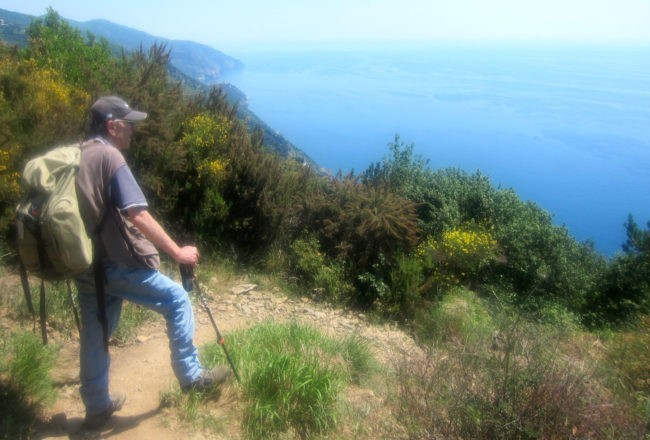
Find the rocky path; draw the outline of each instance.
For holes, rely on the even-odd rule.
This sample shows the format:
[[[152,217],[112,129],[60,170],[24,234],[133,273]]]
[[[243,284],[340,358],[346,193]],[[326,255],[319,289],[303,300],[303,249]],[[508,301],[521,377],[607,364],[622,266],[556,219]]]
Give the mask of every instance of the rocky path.
[[[111,389],[127,393],[127,401],[123,409],[113,417],[101,432],[86,432],[80,429],[84,411],[78,392],[78,344],[74,342],[65,345],[58,360],[55,376],[60,388],[58,401],[47,411],[51,421],[36,438],[113,439],[206,439],[206,433],[193,433],[182,427],[160,407],[162,393],[173,390],[176,383],[169,363],[169,350],[162,320],[140,327],[136,342],[123,346],[111,347]],[[405,353],[411,353],[417,349],[412,339],[393,325],[371,325],[361,313],[339,309],[304,298],[292,299],[278,291],[264,291],[251,284],[242,283],[218,292],[211,290],[211,283],[202,287],[221,331],[227,337],[228,332],[271,319],[277,321],[293,321],[313,326],[335,338],[356,335],[366,340],[379,361],[389,368],[402,360]],[[196,342],[198,346],[214,340],[215,334],[207,314],[196,297],[193,301],[196,315]],[[226,387],[220,399],[214,403],[216,411],[227,412],[230,405],[236,405],[235,392]],[[238,426],[226,428],[225,438],[239,438]]]

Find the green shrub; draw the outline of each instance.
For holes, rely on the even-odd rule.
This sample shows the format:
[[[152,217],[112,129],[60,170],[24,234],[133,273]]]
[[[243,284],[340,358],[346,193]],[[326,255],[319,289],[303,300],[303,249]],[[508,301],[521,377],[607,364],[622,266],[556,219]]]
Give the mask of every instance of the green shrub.
[[[420,289],[422,278],[422,267],[418,258],[406,255],[401,255],[397,257],[395,267],[390,271],[389,282],[390,288],[379,298],[383,311],[389,315],[396,316],[404,320],[412,318],[421,305]]]
[[[354,284],[356,291],[350,301],[371,307],[381,294],[382,290],[388,279],[391,266],[400,254],[410,252],[417,242],[418,231],[416,205],[385,187],[364,184],[352,176],[338,177],[330,181],[323,181],[322,186],[305,195],[300,201],[297,211],[303,230],[318,237],[319,247],[331,260],[344,261],[348,281]]]
[[[467,225],[442,232],[440,239],[430,236],[418,246],[417,253],[429,278],[426,282],[444,290],[456,285],[477,286],[482,279],[482,272],[488,267],[495,262],[498,255],[498,243],[493,237],[491,228],[475,225]]]
[[[488,344],[496,328],[496,324],[493,322],[487,306],[474,292],[460,288],[456,288],[434,303],[430,307],[418,309],[413,324],[416,335],[427,344],[431,343],[440,344],[454,343],[465,345],[469,343],[478,344]]]
[[[341,264],[334,262],[328,261],[327,257],[320,251],[319,243],[315,237],[295,240],[290,246],[291,252],[291,258],[290,258],[292,270],[299,278],[301,285],[323,293],[330,300],[337,301],[343,298],[352,291],[352,287],[346,280],[345,271]]]
[[[589,302],[585,306],[588,323],[594,327],[611,326],[623,326],[628,323],[634,323],[636,317],[650,313],[650,221],[645,230],[640,228],[631,215],[625,224],[627,239],[624,245],[624,254],[616,255],[608,265],[600,280],[598,288]]]

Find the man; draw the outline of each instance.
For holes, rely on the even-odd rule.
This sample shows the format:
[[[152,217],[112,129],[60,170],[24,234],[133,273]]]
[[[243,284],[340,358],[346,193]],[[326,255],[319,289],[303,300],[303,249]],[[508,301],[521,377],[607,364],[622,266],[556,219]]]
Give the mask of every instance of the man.
[[[91,107],[90,138],[82,146],[80,167],[76,182],[80,209],[87,232],[99,234],[95,241],[96,251],[101,258],[105,290],[105,301],[108,335],[114,331],[119,320],[123,299],[157,311],[165,317],[171,353],[172,368],[183,390],[204,389],[224,382],[231,372],[226,366],[207,371],[199,363],[197,350],[193,343],[194,323],[192,308],[187,292],[178,284],[159,272],[159,248],[180,264],[196,266],[200,254],[195,246],[178,246],[148,211],[147,202],[122,154],[129,148],[135,124],[146,119],[147,113],[134,110],[121,98],[109,96],[98,99]],[[88,429],[100,428],[124,404],[124,395],[109,395],[109,352],[105,350],[95,285],[95,275],[91,269],[77,279],[82,317],[82,328],[80,340],[80,393],[86,409],[84,427]]]

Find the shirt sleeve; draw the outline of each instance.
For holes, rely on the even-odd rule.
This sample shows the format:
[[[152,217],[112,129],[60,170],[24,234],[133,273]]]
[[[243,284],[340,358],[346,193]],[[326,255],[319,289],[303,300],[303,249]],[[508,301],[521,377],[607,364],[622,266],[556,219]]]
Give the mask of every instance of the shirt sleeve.
[[[128,166],[121,166],[115,173],[110,184],[110,196],[114,205],[122,211],[135,207],[149,207],[146,199],[141,189]]]

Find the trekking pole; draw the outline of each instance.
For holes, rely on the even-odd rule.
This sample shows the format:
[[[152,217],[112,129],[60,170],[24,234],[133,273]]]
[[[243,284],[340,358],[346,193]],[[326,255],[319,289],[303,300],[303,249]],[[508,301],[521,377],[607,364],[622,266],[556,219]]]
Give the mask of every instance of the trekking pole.
[[[221,334],[206,300],[203,294],[199,283],[196,282],[197,291],[203,306],[205,309],[209,317],[213,327],[217,335],[217,343],[221,346],[228,361],[232,369],[234,375],[238,383],[241,383],[241,381],[233,361],[225,345],[225,340]],[[196,281],[192,266],[186,265],[180,265],[180,269],[183,286],[187,292],[192,290],[194,282]]]

